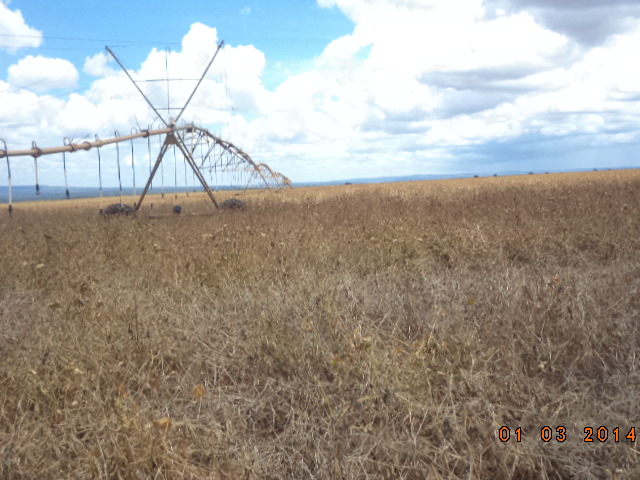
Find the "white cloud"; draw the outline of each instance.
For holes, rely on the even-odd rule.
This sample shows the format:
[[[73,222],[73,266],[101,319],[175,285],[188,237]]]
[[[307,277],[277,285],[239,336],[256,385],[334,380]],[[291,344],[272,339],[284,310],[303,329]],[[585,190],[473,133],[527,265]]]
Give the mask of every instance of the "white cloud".
[[[485,0],[485,8],[499,15],[500,11],[509,11],[514,12],[527,11],[536,17],[537,21],[546,28],[566,35],[585,47],[593,47],[605,44],[613,36],[634,30],[634,24],[640,16],[640,5],[633,1],[627,0],[565,0],[561,1],[551,0]]]
[[[194,23],[183,39],[182,44],[182,52],[185,63],[192,61],[197,64],[196,68],[202,63],[206,63],[211,57],[216,48],[218,41],[218,36],[217,29],[205,25],[201,23]],[[182,64],[180,68],[190,68],[186,65]]]
[[[78,73],[74,65],[67,60],[63,59],[29,55],[8,68],[8,80],[10,84],[18,88],[27,88],[40,93],[46,92],[55,88],[67,88],[76,86],[78,79]]]
[[[334,40],[317,60],[315,70],[292,76],[270,95],[262,113],[264,120],[251,121],[247,128],[255,131],[252,137],[260,137],[260,132],[273,141],[289,142],[293,139],[321,142],[329,139],[354,152],[373,152],[379,149],[379,142],[405,133],[412,142],[399,142],[405,149],[417,144],[463,145],[486,138],[517,135],[520,130],[515,120],[505,125],[501,115],[494,119],[488,111],[481,117],[468,114],[450,120],[440,119],[438,113],[448,98],[449,86],[429,84],[430,75],[445,71],[460,77],[466,84],[458,87],[473,90],[478,87],[464,77],[472,70],[523,70],[522,75],[555,65],[567,47],[566,39],[537,25],[532,17],[525,14],[506,17],[490,21],[482,20],[481,2],[470,0],[461,5],[443,1],[320,0],[322,6],[337,6],[357,22],[353,34]],[[309,149],[311,157],[319,150]]]
[[[86,58],[83,70],[86,73],[93,76],[100,77],[107,75],[108,71],[108,62],[109,60],[105,53],[99,53],[92,56]]]
[[[183,120],[205,122],[222,122],[229,119],[230,111],[247,114],[253,114],[260,110],[260,105],[267,92],[261,79],[266,63],[265,54],[252,46],[233,46],[225,45],[219,52],[202,83],[184,113]],[[153,49],[139,68],[130,71],[135,80],[145,80],[169,78],[180,80],[168,82],[143,82],[137,83],[153,105],[160,108],[167,108],[167,87],[169,91],[171,113],[167,116],[161,111],[166,120],[170,116],[176,116],[189,98],[217,49],[219,42],[217,30],[202,24],[198,23],[192,25],[190,30],[183,39],[181,51],[166,52]],[[126,84],[121,86],[128,92],[135,92],[135,86]],[[116,66],[112,70],[120,68]]]
[[[522,67],[538,70],[555,66],[562,62],[566,62],[568,54],[571,53],[569,42],[564,36],[545,29],[536,23],[535,19],[529,13],[521,13],[508,17],[504,16],[490,21],[479,22],[474,25],[470,48],[472,52],[469,59],[463,59],[461,63],[466,69],[479,68],[507,68],[511,69]]]
[[[314,69],[290,77],[274,93],[269,93],[258,118],[244,124],[233,133],[254,145],[263,142],[280,145],[269,154],[284,159],[292,154],[289,144],[305,145],[309,172],[330,158],[344,153],[354,165],[372,165],[370,155],[383,154],[385,145],[394,145],[398,169],[424,162],[421,170],[429,169],[427,157],[438,163],[440,158],[451,157],[445,149],[515,141],[522,136],[556,137],[589,134],[620,141],[638,136],[609,133],[612,128],[635,131],[633,109],[638,107],[638,73],[631,62],[633,46],[639,40],[628,33],[628,21],[618,40],[590,53],[564,34],[544,27],[531,12],[498,9],[498,15],[487,15],[481,1],[451,2],[447,0],[318,0],[321,6],[339,8],[356,23],[353,33],[334,40],[317,60]]]
[[[458,158],[503,158],[510,153],[527,160],[536,146],[519,147],[519,140],[552,142],[562,148],[638,141],[637,112],[640,107],[640,73],[631,60],[640,41],[640,22],[631,28],[627,19],[621,31],[596,48],[588,47],[541,21],[534,9],[517,8],[502,0],[497,10],[480,0],[317,0],[321,6],[339,8],[356,23],[351,33],[329,42],[321,55],[304,63],[305,68],[291,74],[276,88],[268,91],[262,80],[269,56],[252,45],[224,45],[181,120],[201,123],[237,144],[254,157],[299,181],[416,173],[469,170]],[[9,84],[22,87],[31,83],[30,91],[19,91],[0,81],[0,128],[10,134],[12,146],[46,134],[54,145],[64,136],[111,135],[114,129],[126,134],[137,123],[144,129],[155,117],[137,91],[116,65],[107,66],[103,54],[85,60],[84,71],[97,77],[86,92],[61,100],[35,93],[77,82],[77,71],[62,60],[27,57],[11,68]],[[218,30],[196,22],[185,36],[180,51],[151,50],[145,60],[130,71],[135,79],[161,79],[167,76],[183,80],[169,83],[172,106],[182,107],[218,45]],[[165,107],[167,94],[165,82],[139,83],[154,105]],[[4,108],[15,113],[16,119],[3,121]],[[42,72],[61,74],[60,85]]]
[[[0,49],[5,49],[10,53],[14,53],[21,48],[38,47],[42,44],[42,32],[28,26],[20,10],[11,10],[5,2],[0,2],[0,32],[2,32],[2,42],[3,46]]]

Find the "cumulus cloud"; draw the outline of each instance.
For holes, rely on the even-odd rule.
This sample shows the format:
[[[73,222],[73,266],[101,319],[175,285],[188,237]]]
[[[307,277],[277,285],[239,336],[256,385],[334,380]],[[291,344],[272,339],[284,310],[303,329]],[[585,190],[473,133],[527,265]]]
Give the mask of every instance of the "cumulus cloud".
[[[56,88],[67,88],[76,86],[78,79],[78,72],[73,64],[67,60],[63,59],[29,55],[8,68],[8,80],[11,85],[20,88],[27,88],[39,93],[43,93]]]
[[[252,46],[238,46],[224,45],[217,55],[206,76],[183,114],[182,120],[217,123],[228,120],[231,111],[244,114],[254,114],[258,112],[266,91],[261,79],[266,63],[265,54]],[[190,97],[217,49],[219,44],[217,29],[195,22],[183,39],[181,51],[165,51],[153,49],[139,67],[131,69],[130,73],[155,108],[171,110],[158,110],[165,119],[177,116]],[[135,86],[126,84],[122,87],[129,92],[135,92]],[[110,69],[115,72],[119,72],[119,67],[115,66]],[[166,82],[166,77],[172,80]]]
[[[576,146],[601,148],[605,145],[627,145],[640,140],[635,116],[640,104],[640,72],[632,62],[640,40],[640,29],[632,3],[595,1],[557,3],[543,0],[317,0],[322,7],[339,9],[354,22],[353,31],[328,43],[324,51],[271,90],[262,83],[268,56],[253,45],[224,45],[181,120],[201,123],[247,150],[258,161],[264,161],[296,180],[319,180],[399,174],[464,171],[485,161],[487,170],[512,162],[515,155],[528,162],[557,149],[554,155],[576,156]],[[86,92],[61,100],[42,95],[55,83],[41,72],[68,72],[60,85],[73,85],[78,73],[67,65],[46,63],[42,57],[26,57],[11,68],[8,83],[0,83],[3,104],[14,109],[46,100],[38,114],[28,108],[18,113],[26,130],[5,128],[0,114],[0,127],[24,142],[39,129],[62,136],[125,133],[136,124],[145,129],[155,115],[116,64],[109,67],[104,54],[85,59],[84,72],[97,77]],[[155,106],[167,108],[166,76],[181,80],[169,83],[172,112],[176,114],[185,103],[220,42],[216,28],[196,22],[185,35],[179,52],[152,49],[142,63],[133,66],[123,58],[135,79],[148,81],[138,83]],[[576,22],[584,22],[607,5],[620,17],[610,22],[603,31],[586,39],[570,28],[554,24],[550,12],[572,14]],[[30,91],[11,89],[31,83]]]
[[[535,15],[542,25],[555,31],[566,35],[587,47],[600,45],[607,41],[611,36],[632,30],[640,17],[640,6],[634,0],[571,0],[559,2],[552,0],[486,0],[486,7],[489,11],[504,10],[513,12],[528,11]]]
[[[7,50],[10,53],[15,53],[22,48],[39,47],[42,42],[42,32],[28,26],[20,10],[11,10],[5,2],[0,2],[0,29],[3,47],[0,48]]]
[[[270,95],[259,118],[242,125],[245,139],[255,142],[259,137],[285,145],[292,139],[301,144],[330,145],[334,153],[344,148],[353,164],[371,165],[369,156],[384,151],[380,145],[395,145],[394,157],[399,159],[397,169],[424,162],[422,170],[445,159],[451,160],[454,149],[503,144],[521,138],[559,138],[586,135],[612,142],[632,141],[637,135],[632,112],[640,98],[630,52],[640,30],[635,22],[635,8],[632,3],[595,1],[562,3],[531,0],[453,2],[442,0],[318,0],[320,6],[338,8],[356,23],[353,32],[330,43],[311,70],[291,76]],[[590,18],[602,17],[606,8],[614,14],[601,33],[592,33],[591,44],[577,34]],[[577,22],[575,30],[552,23],[551,10]],[[315,147],[307,152],[311,166],[325,153]],[[559,148],[575,147],[575,143],[565,141]],[[451,169],[462,168],[451,161]],[[402,153],[410,154],[411,162]]]
[[[109,60],[105,53],[99,53],[95,55],[86,58],[83,70],[86,73],[93,76],[99,77],[107,75],[108,71],[108,62]]]
[[[333,41],[318,59],[316,70],[291,77],[274,92],[272,101],[285,111],[276,115],[266,112],[271,128],[280,125],[280,130],[302,131],[311,139],[318,130],[325,137],[338,139],[347,135],[352,135],[351,144],[361,150],[378,148],[371,139],[377,134],[381,139],[404,133],[413,136],[422,131],[426,139],[446,144],[466,143],[471,138],[518,133],[513,126],[481,126],[492,119],[487,112],[482,119],[469,116],[489,110],[517,96],[497,92],[488,97],[481,95],[483,90],[508,91],[507,83],[526,78],[542,70],[557,67],[572,49],[566,37],[539,26],[533,17],[525,13],[490,19],[483,19],[482,1],[469,0],[455,5],[448,1],[320,0],[321,6],[338,7],[357,23],[353,33]],[[446,122],[447,116],[469,115]],[[369,49],[366,57],[360,54],[365,49]],[[464,102],[465,98],[473,97],[473,102]],[[458,132],[462,129],[469,129],[465,135]]]

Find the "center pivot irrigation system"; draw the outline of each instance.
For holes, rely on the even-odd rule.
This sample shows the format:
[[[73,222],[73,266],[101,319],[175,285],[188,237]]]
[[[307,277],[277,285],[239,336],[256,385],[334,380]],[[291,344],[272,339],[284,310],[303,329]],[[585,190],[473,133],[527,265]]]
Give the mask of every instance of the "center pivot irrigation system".
[[[186,180],[186,165],[190,166],[194,177],[201,185],[215,207],[219,207],[211,187],[206,178],[207,172],[212,185],[216,184],[219,178],[233,178],[235,184],[245,189],[253,185],[262,185],[268,189],[291,187],[291,181],[283,175],[274,171],[265,163],[257,163],[245,152],[233,144],[218,137],[205,128],[192,124],[177,125],[180,119],[209,70],[224,43],[220,42],[217,49],[184,105],[179,108],[159,108],[153,105],[138,84],[149,80],[135,80],[109,47],[105,48],[122,69],[165,127],[161,128],[140,130],[124,136],[117,134],[112,138],[102,140],[96,136],[95,141],[87,141],[75,143],[66,138],[62,147],[39,148],[34,140],[30,149],[18,150],[8,150],[6,142],[1,139],[0,158],[6,158],[8,175],[9,197],[9,214],[13,212],[12,197],[12,185],[10,157],[29,156],[34,158],[36,181],[36,195],[40,192],[38,181],[38,158],[45,155],[62,154],[67,199],[70,195],[67,180],[66,153],[85,151],[96,148],[98,152],[98,174],[100,185],[100,196],[103,197],[100,148],[115,143],[117,148],[118,176],[120,187],[120,206],[122,206],[122,185],[120,171],[120,151],[117,144],[127,141],[131,142],[131,159],[133,175],[133,192],[136,197],[134,153],[133,140],[147,137],[149,164],[149,176],[142,192],[134,206],[136,211],[140,208],[157,172],[168,153],[173,148],[175,165],[176,147],[184,158]],[[164,135],[155,163],[151,168],[151,137]],[[165,119],[159,110],[178,111],[176,116]],[[175,166],[175,176],[177,185],[177,166]],[[169,79],[167,74],[167,93]]]

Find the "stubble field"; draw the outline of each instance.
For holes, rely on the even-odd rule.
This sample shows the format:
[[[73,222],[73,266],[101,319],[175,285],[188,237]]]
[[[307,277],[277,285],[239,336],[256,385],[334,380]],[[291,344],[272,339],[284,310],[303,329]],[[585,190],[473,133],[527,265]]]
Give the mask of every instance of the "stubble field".
[[[10,219],[4,206],[0,218],[0,478],[315,479],[640,478],[639,432],[640,358],[640,170],[296,189],[279,193],[253,192],[241,197],[251,205],[244,211],[212,211],[201,195],[179,196],[183,215],[170,215],[171,201],[150,197],[138,217],[101,218],[96,200],[19,204]]]

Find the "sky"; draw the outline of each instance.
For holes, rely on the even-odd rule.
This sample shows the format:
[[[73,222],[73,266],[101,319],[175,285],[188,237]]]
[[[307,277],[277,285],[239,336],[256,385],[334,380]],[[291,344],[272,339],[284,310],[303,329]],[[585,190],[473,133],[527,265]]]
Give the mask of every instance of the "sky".
[[[105,49],[108,45],[137,80],[154,80],[141,84],[155,106],[177,108],[185,102],[221,40],[225,43],[182,118],[207,128],[297,182],[428,174],[475,174],[627,167],[637,167],[640,144],[640,70],[636,59],[640,36],[640,4],[635,0],[263,0],[226,1],[184,0],[167,8],[149,0],[103,2],[32,0],[0,0],[0,135],[10,150],[61,145],[65,142],[107,137],[158,124],[150,108]],[[72,154],[66,160],[71,185],[93,186],[97,179],[95,154]],[[14,185],[34,183],[33,158],[13,157],[11,165]],[[61,184],[61,158],[40,158],[40,184]],[[113,165],[105,166],[107,182],[113,183]],[[0,185],[7,185],[5,166],[0,166]]]

